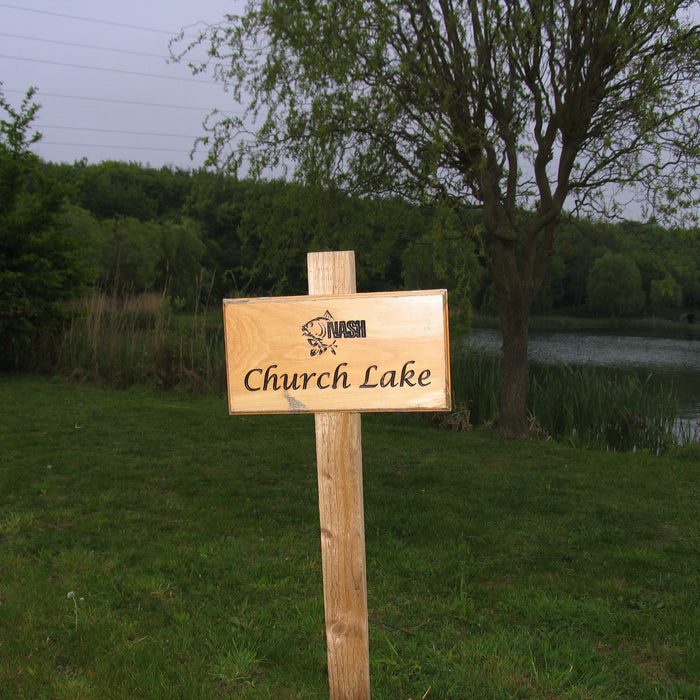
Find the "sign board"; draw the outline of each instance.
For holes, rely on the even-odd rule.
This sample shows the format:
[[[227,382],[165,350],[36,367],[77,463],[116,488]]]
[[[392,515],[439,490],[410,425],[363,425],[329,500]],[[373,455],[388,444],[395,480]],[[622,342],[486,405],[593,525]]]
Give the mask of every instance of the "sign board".
[[[451,402],[447,294],[445,290],[223,300],[229,410],[231,414],[346,411],[427,411],[450,410]]]

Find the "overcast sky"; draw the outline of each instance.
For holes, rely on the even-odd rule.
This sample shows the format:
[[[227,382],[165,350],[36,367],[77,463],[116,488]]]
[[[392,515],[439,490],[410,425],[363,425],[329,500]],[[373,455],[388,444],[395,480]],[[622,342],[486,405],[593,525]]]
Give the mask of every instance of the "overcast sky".
[[[102,0],[12,0],[0,3],[0,79],[6,99],[17,108],[30,85],[39,88],[35,100],[42,105],[34,125],[44,136],[32,149],[45,160],[72,163],[85,157],[90,164],[106,160],[132,161],[156,167],[167,165],[189,169],[202,165],[205,154],[202,150],[190,161],[189,153],[197,136],[204,134],[201,125],[205,116],[215,107],[229,114],[238,110],[230,95],[205,76],[193,77],[185,65],[167,63],[169,39],[186,26],[220,21],[226,13],[241,13],[243,0],[123,0],[109,2]]]
[[[108,160],[132,161],[156,167],[167,165],[189,169],[201,167],[206,154],[201,148],[191,160],[190,155],[195,139],[203,134],[202,121],[214,107],[227,114],[240,113],[241,109],[223,89],[204,75],[193,77],[186,65],[168,63],[168,41],[183,28],[189,27],[188,35],[196,35],[197,23],[219,23],[226,13],[241,14],[246,0],[83,0],[0,0],[0,79],[6,99],[18,108],[28,87],[38,87],[37,100],[42,106],[34,125],[44,136],[32,149],[45,160],[72,163],[85,157],[90,164]],[[636,205],[629,206],[630,217],[639,215]]]

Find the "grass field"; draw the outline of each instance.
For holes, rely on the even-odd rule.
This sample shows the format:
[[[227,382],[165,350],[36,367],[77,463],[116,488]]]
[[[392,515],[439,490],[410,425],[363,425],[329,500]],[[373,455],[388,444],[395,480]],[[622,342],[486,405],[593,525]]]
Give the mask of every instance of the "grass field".
[[[0,697],[40,699],[327,698],[313,418],[309,416],[229,417],[224,399],[160,393],[143,386],[117,391],[38,378],[0,376]],[[422,416],[364,415],[363,432],[372,697],[389,700],[467,698],[699,698],[700,690],[700,451],[697,445],[659,457],[578,450],[550,441],[503,442],[492,430],[456,433],[431,429]]]

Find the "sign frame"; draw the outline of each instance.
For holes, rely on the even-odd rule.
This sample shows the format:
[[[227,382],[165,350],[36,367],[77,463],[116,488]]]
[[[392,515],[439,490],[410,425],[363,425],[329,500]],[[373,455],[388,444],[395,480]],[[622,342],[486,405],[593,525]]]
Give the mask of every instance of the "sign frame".
[[[447,292],[443,289],[436,290],[224,299],[223,306],[229,414],[243,414],[348,411],[371,412],[446,411],[451,409],[450,357]]]

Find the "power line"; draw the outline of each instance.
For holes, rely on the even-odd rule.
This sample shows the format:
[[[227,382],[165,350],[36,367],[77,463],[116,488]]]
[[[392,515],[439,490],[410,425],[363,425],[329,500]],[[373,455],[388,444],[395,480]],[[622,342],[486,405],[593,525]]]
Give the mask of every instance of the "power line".
[[[196,135],[186,134],[176,134],[152,132],[146,132],[126,130],[107,129],[103,128],[83,127],[78,127],[59,125],[46,125],[38,124],[37,129],[54,129],[95,132],[147,136],[165,137],[172,138],[184,138],[193,139],[198,137]]]
[[[38,59],[12,56],[0,54],[0,58],[53,65],[74,68],[124,74],[161,79],[178,80],[178,81],[191,82],[202,84],[217,84],[213,81],[204,81],[193,78],[188,78],[158,74],[153,74],[135,71],[111,68],[91,66]]]
[[[83,17],[50,11],[33,9],[4,3],[0,3],[0,7],[22,11],[53,16],[63,18],[108,25],[151,32],[172,36],[177,33],[165,30],[146,27],[111,21]]]
[[[162,59],[163,55],[151,53],[122,49],[78,43],[47,39],[36,37],[32,37],[8,33],[0,32],[0,36],[11,38],[59,45],[72,47],[114,52],[132,55],[157,58]]]
[[[48,11],[16,5],[20,0],[13,2],[0,2],[0,13],[3,8],[36,14],[36,20],[25,16],[25,27],[14,28],[2,22],[0,37],[4,38],[4,51],[9,49],[10,40],[36,42],[27,52],[35,55],[29,57],[0,54],[0,58],[27,63],[61,67],[66,70],[89,70],[160,80],[175,80],[213,86],[217,81],[203,80],[204,76],[181,77],[177,75],[148,73],[151,64],[134,65],[137,70],[129,70],[129,65],[121,67],[116,54],[133,56],[164,61],[168,56],[148,51],[151,47],[145,46],[146,51],[138,51],[140,47],[127,44],[124,49],[119,47],[122,42],[110,41],[111,46],[97,46],[97,40],[91,44],[92,36],[76,37],[77,41],[71,41],[72,36],[51,38],[52,32],[44,37],[33,35],[34,31],[26,23],[38,21],[39,15],[70,21],[94,23],[92,28],[83,28],[83,32],[97,32],[97,24],[153,33],[173,39],[179,31],[171,31],[124,22],[109,21],[65,13],[58,11]],[[127,152],[131,151],[135,154],[153,152],[176,154],[177,161],[190,154],[192,144],[198,136],[175,132],[179,128],[176,124],[170,133],[161,132],[162,127],[168,128],[164,113],[157,123],[152,124],[141,123],[135,124],[136,130],[107,128],[111,125],[102,121],[103,127],[76,127],[58,124],[42,124],[40,119],[35,128],[49,135],[49,140],[42,140],[36,144],[38,154],[47,149],[63,147],[67,155],[76,152],[86,152],[99,149],[107,153]],[[80,101],[155,109],[186,110],[199,112],[201,116],[214,111],[211,105],[178,104],[85,95],[73,94],[70,88],[68,92],[44,92],[39,90],[35,99],[52,98],[75,101],[76,105],[71,107],[78,112]],[[56,60],[43,58],[37,54],[42,44],[46,46],[63,47],[62,53],[55,52]],[[77,50],[113,52],[112,58],[104,56],[102,61],[78,54]],[[146,145],[108,143],[112,138],[116,141],[144,141]],[[68,62],[74,57],[67,54],[70,47],[75,49],[76,62]],[[8,89],[3,92],[25,95],[26,91]],[[75,142],[74,136],[87,139],[88,143]],[[116,112],[116,108],[105,107],[105,110]],[[88,60],[89,64],[79,64],[79,60]],[[180,147],[173,143],[175,139],[180,139]],[[53,20],[53,25],[62,26],[57,20]],[[99,61],[103,66],[92,65]],[[111,64],[116,67],[107,67],[103,64]],[[149,94],[144,88],[144,96]],[[205,97],[202,102],[210,101]],[[149,132],[149,126],[155,127]],[[231,108],[237,111],[232,103]]]
[[[180,148],[150,147],[107,144],[93,144],[43,141],[43,140],[36,143],[37,147],[42,145],[51,146],[60,146],[86,148],[96,148],[117,149],[137,151],[155,151],[179,153],[185,153],[184,149]]]
[[[111,98],[106,98],[87,96],[65,95],[66,94],[44,92],[40,90],[37,93],[37,97],[41,98],[42,96],[55,98],[101,102],[151,107],[200,111],[211,111],[211,107],[186,105],[175,105],[169,104],[127,100]],[[25,95],[26,91],[7,89],[3,92]]]

